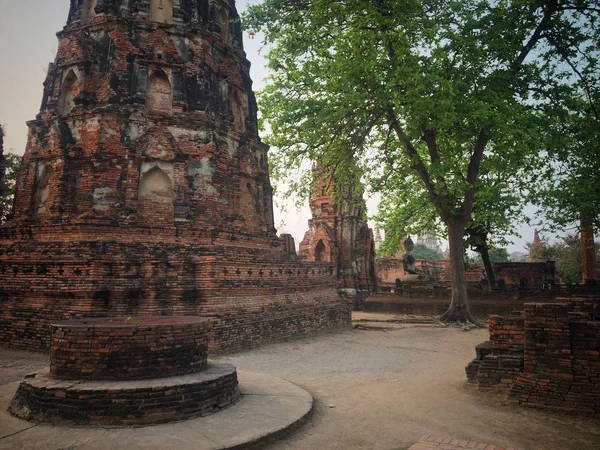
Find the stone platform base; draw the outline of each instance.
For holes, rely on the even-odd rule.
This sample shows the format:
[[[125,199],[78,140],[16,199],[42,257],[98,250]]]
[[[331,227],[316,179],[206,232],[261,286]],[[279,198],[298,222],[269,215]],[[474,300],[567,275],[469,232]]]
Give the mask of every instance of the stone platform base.
[[[60,450],[75,448],[90,450],[163,450],[167,449],[188,450],[214,450],[252,448],[261,448],[302,425],[309,416],[313,406],[312,396],[304,390],[284,380],[269,375],[239,371],[239,386],[242,397],[236,404],[216,414],[183,421],[136,428],[98,428],[53,426],[46,424],[33,425],[29,422],[10,415],[5,409],[20,384],[16,383],[0,385],[0,450]]]
[[[125,381],[86,381],[58,380],[51,378],[48,373],[42,373],[27,379],[21,383],[9,407],[9,412],[17,417],[37,423],[48,423],[58,425],[117,427],[140,426],[183,420],[214,413],[237,402],[240,397],[236,369],[232,364],[212,363],[203,371],[187,375],[147,380]]]

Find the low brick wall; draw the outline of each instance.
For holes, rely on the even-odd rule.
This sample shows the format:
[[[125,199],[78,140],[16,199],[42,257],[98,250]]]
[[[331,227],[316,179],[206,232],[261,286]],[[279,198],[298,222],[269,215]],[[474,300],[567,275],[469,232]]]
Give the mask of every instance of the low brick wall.
[[[181,375],[196,372],[206,367],[209,321],[195,317],[142,317],[132,319],[130,324],[123,318],[85,319],[52,324],[52,342],[50,352],[50,373],[54,378],[63,379],[94,380],[116,380],[143,379]]]
[[[257,346],[266,343],[278,341],[335,329],[350,329],[351,323],[351,305],[344,301],[334,292],[305,291],[292,295],[286,295],[267,302],[256,299],[253,305],[246,305],[236,308],[213,308],[215,315],[211,320],[211,330],[209,336],[209,350],[212,354],[216,352],[228,352]]]
[[[526,321],[525,361],[524,371],[514,384],[510,392],[510,398],[525,406],[600,416],[600,322],[589,320],[594,307],[599,301],[592,298],[576,298],[574,299],[560,299],[561,303],[551,304],[528,304],[525,309]]]
[[[412,294],[407,291],[403,294],[387,293],[379,293],[373,294],[365,300],[363,310],[367,312],[375,312],[404,314],[441,315],[448,309],[451,299],[451,293],[449,287],[433,285],[417,294],[413,290]],[[520,298],[514,298],[505,291],[486,292],[481,290],[469,294],[469,305],[472,313],[478,317],[487,318],[491,314],[501,314],[512,315],[515,311],[523,310],[524,300]],[[547,293],[549,299],[553,297]]]
[[[492,314],[489,319],[489,325],[490,341],[476,347],[476,358],[466,367],[467,377],[469,382],[477,384],[480,389],[491,388],[508,392],[514,382],[523,371],[524,325],[524,318],[521,314],[507,317]]]
[[[477,358],[466,367],[468,381],[477,384],[480,388],[495,387],[508,392],[509,398],[525,406],[589,415],[600,416],[600,323],[597,316],[600,306],[600,296],[594,295],[567,298],[562,297],[551,303],[529,303],[525,305],[523,316],[504,317],[490,316],[490,341],[476,347]]]
[[[38,375],[21,383],[9,407],[9,412],[20,418],[39,423],[50,423],[56,425],[68,425],[114,427],[141,426],[183,420],[214,413],[235,403],[240,399],[236,370],[231,364],[211,364],[207,370],[193,374],[156,380],[113,382],[82,382],[75,384],[70,381],[58,381],[46,375]]]
[[[517,314],[510,316],[491,315],[489,318],[489,324],[490,340],[492,343],[492,348],[509,352],[522,353],[524,344],[524,329],[525,317],[518,312]]]
[[[281,255],[278,249],[259,240],[248,242],[230,240],[218,246],[201,235],[193,235],[194,244],[138,244],[77,242],[73,243],[36,243],[27,248],[7,245],[0,256],[0,345],[36,351],[50,349],[50,324],[62,321],[108,317],[181,316],[199,316],[214,321],[208,344],[209,351],[226,351],[332,328],[349,328],[352,304],[341,299],[336,290],[338,283],[331,265],[326,263],[301,263],[289,255]],[[135,235],[126,235],[131,239],[148,234],[149,238],[164,239],[171,238],[168,233],[152,235],[152,230],[137,230]],[[87,228],[77,232],[88,236],[99,231]],[[241,247],[227,247],[233,243]]]

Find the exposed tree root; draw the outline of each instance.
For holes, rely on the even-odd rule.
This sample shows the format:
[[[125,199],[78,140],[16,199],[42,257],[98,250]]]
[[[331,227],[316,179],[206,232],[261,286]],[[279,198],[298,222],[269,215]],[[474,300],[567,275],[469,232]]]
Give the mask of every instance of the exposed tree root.
[[[488,324],[474,317],[468,309],[462,308],[452,307],[439,318],[439,322],[451,326],[457,326],[463,328],[463,329],[467,327],[472,328],[487,328]]]

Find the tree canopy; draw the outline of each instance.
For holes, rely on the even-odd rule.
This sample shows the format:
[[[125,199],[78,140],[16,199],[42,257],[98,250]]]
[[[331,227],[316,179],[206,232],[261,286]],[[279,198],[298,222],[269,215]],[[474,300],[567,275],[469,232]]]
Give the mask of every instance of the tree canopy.
[[[551,243],[547,240],[542,240],[539,244],[531,243],[527,244],[530,261],[537,262],[555,261],[558,275],[564,283],[570,283],[574,284],[582,282],[582,265],[581,242],[579,236],[572,234],[562,237],[556,243]],[[596,250],[598,265],[597,269],[600,270],[600,245],[596,244]]]
[[[16,177],[21,163],[22,157],[12,153],[4,153],[5,163],[5,169],[4,188],[0,197],[0,225],[4,223],[12,214],[13,204],[15,189]]]
[[[433,249],[425,245],[426,244],[416,243],[411,253],[413,257],[417,259],[436,260],[443,259],[443,254],[438,250]]]
[[[588,41],[598,42],[597,7],[594,2],[502,0],[491,2],[484,0],[311,0],[266,0],[249,8],[244,20],[251,30],[263,32],[270,49],[267,56],[271,73],[270,82],[259,98],[264,121],[270,131],[266,141],[275,147],[271,160],[275,180],[286,179],[292,191],[306,194],[310,170],[304,171],[303,176],[290,179],[290,168],[309,168],[308,160],[330,167],[336,180],[360,176],[371,191],[383,194],[378,218],[386,232],[386,245],[398,247],[402,236],[443,225],[447,229],[451,257],[452,305],[443,320],[474,321],[468,309],[463,258],[465,232],[479,206],[495,198],[493,180],[520,179],[534,167],[539,153],[555,144],[544,132],[548,127],[547,105],[564,101],[573,91],[572,68],[564,64],[562,53],[584,51],[589,55],[596,51],[585,46]],[[592,56],[577,61],[588,68],[597,64]],[[486,221],[486,208],[479,208],[482,223]]]

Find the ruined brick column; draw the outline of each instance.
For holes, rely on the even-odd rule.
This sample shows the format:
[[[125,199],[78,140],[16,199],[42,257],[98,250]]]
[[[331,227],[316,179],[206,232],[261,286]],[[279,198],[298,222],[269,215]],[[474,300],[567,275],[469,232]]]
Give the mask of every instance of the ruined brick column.
[[[27,348],[48,348],[51,321],[87,317],[147,315],[198,315],[213,319],[208,345],[211,350],[255,345],[268,340],[350,323],[350,308],[337,295],[333,264],[304,264],[287,250],[274,229],[272,190],[268,172],[268,148],[258,137],[257,107],[242,42],[242,32],[234,0],[72,0],[66,26],[58,34],[59,44],[55,61],[49,65],[40,112],[31,123],[23,164],[17,179],[15,218],[0,230],[0,342]]]
[[[370,294],[375,284],[375,244],[373,232],[369,227],[366,220],[366,206],[362,197],[362,191],[359,196],[349,195],[354,192],[354,187],[347,189],[343,200],[336,200],[335,191],[335,181],[324,174],[320,174],[312,191],[309,204],[313,217],[309,222],[309,228],[300,244],[300,258],[304,261],[333,263],[339,282],[338,286],[340,294],[353,302],[355,310],[361,310],[363,302]]]
[[[594,234],[593,225],[586,223],[583,219],[580,224],[581,232],[581,239],[580,237],[582,257],[582,276],[583,282],[590,280],[597,280],[597,262],[596,249],[594,239]]]

